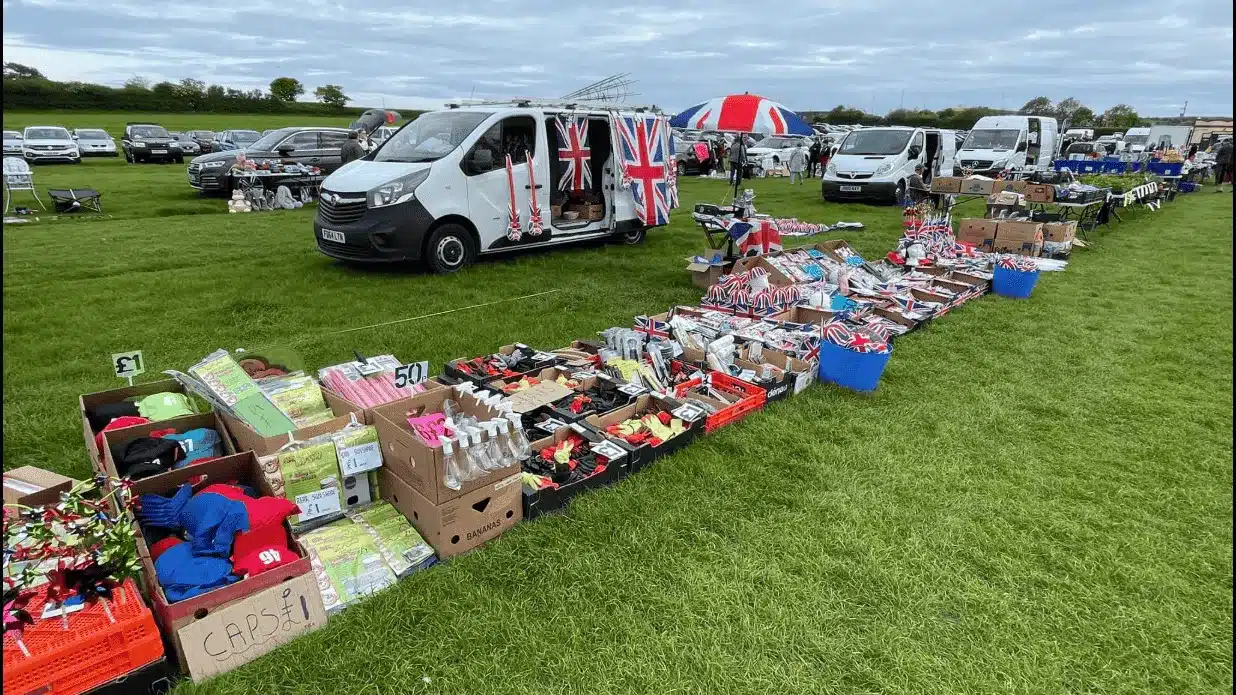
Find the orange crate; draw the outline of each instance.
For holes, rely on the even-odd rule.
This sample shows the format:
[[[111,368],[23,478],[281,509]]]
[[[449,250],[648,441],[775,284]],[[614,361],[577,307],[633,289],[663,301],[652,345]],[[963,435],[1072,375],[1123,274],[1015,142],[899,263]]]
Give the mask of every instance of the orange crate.
[[[709,371],[708,373],[713,388],[726,394],[742,396],[739,401],[708,416],[705,421],[705,433],[711,433],[719,428],[732,423],[761,408],[765,404],[766,392],[761,388],[721,372]],[[699,378],[678,385],[675,390],[675,395],[681,398],[691,389],[702,384]],[[673,371],[686,370],[685,366],[675,360],[672,364]]]
[[[28,604],[27,609],[36,622],[24,630],[22,641],[31,656],[24,654],[12,632],[3,636],[3,695],[77,695],[159,660],[164,654],[163,645],[150,610],[143,601],[133,580],[126,580],[107,604],[115,623],[110,620],[102,605],[95,603],[68,615],[68,630],[60,617],[40,619],[44,609],[45,593],[41,590]]]

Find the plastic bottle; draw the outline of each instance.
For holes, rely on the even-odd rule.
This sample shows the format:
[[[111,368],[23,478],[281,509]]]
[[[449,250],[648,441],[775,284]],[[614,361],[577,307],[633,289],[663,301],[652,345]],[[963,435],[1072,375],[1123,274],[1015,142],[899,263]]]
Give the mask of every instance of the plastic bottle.
[[[448,421],[453,421],[458,416],[459,410],[459,405],[456,401],[449,399],[444,400],[442,406],[442,413]]]
[[[451,439],[447,437],[441,437],[442,450],[445,466],[445,471],[444,483],[446,487],[452,490],[459,490],[462,486],[463,476],[458,463]]]
[[[464,481],[468,481],[476,479],[484,475],[484,471],[477,466],[473,457],[473,453],[469,444],[469,438],[467,432],[462,429],[457,430],[458,438],[459,453],[458,457],[461,474],[460,479]]]
[[[495,470],[500,467],[500,462],[493,461],[489,455],[487,447],[483,444],[480,429],[476,427],[469,427],[468,432],[470,443],[469,450],[473,456],[476,465],[482,470],[487,472]]]
[[[512,453],[516,459],[521,461],[526,458],[531,454],[531,446],[523,430],[522,421],[518,415],[514,415],[507,421],[511,423],[511,431],[509,435]]]
[[[496,468],[504,468],[512,464],[512,462],[509,450],[504,451],[499,445],[498,440],[498,423],[495,421],[490,421],[484,424],[487,436],[486,449],[488,458],[495,464]]]

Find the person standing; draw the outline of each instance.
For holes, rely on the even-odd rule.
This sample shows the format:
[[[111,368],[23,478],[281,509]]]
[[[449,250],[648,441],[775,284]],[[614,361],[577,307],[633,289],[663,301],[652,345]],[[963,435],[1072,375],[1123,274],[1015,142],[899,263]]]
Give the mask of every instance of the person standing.
[[[1233,140],[1230,138],[1221,142],[1218,147],[1215,157],[1215,172],[1216,192],[1222,192],[1222,185],[1226,176],[1232,172]]]
[[[359,141],[359,133],[355,130],[350,130],[348,136],[348,138],[341,147],[340,154],[341,165],[345,165],[352,161],[363,158],[366,154]]]
[[[715,164],[715,170],[720,173],[725,174],[724,164],[725,160],[725,146],[723,138],[719,136],[712,141],[712,154]]]
[[[802,146],[795,146],[792,151],[789,160],[790,181],[791,185],[796,181],[800,184],[804,183],[804,178],[803,174],[807,167],[807,154]]]
[[[728,158],[730,166],[730,183],[735,184],[744,166],[746,155],[746,141],[745,136],[741,135],[736,136],[732,145],[729,151]]]
[[[808,151],[807,172],[807,178],[814,178],[814,174],[816,169],[819,164],[820,154],[821,148],[819,138],[814,138]]]

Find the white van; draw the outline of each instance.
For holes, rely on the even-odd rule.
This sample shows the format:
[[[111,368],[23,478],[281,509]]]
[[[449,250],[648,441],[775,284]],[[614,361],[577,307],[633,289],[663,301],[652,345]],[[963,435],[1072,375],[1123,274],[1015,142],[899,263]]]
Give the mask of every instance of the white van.
[[[1094,129],[1088,128],[1068,128],[1063,135],[1064,139],[1076,141],[1094,141],[1095,137]]]
[[[1149,127],[1134,127],[1128,129],[1124,135],[1124,139],[1126,150],[1132,153],[1139,153],[1144,152],[1148,143],[1151,130]]]
[[[821,190],[824,200],[876,200],[898,202],[904,197],[908,179],[913,175],[916,164],[924,164],[924,182],[928,182],[936,175],[952,175],[954,150],[956,145],[954,132],[949,130],[902,127],[880,127],[853,130],[846,134],[825,170]]]
[[[641,243],[648,228],[669,224],[670,194],[670,143],[668,119],[658,111],[627,106],[613,112],[604,106],[526,101],[470,104],[425,113],[406,124],[371,153],[338,169],[324,180],[313,231],[320,251],[335,259],[364,262],[423,261],[433,272],[455,272],[481,255],[614,236],[629,244]],[[577,148],[579,161],[588,163],[591,176],[583,188],[594,201],[604,201],[601,219],[551,219],[551,206],[559,201],[557,190],[571,160],[560,159],[556,121],[560,115],[586,120],[588,149]],[[634,156],[647,164],[627,168],[632,187],[618,185],[623,177],[617,165],[622,158],[623,119],[629,119],[648,135]],[[534,183],[543,232],[538,235],[528,233]],[[522,229],[518,241],[508,234],[512,188]],[[505,165],[508,154],[513,164],[510,178]],[[649,206],[640,205],[649,190]],[[533,157],[531,171],[525,151]]]
[[[956,155],[956,168],[964,170],[972,170],[975,174],[990,175],[1004,171],[1034,167],[1050,169],[1057,145],[1058,124],[1054,118],[1010,115],[981,117],[970,131]]]

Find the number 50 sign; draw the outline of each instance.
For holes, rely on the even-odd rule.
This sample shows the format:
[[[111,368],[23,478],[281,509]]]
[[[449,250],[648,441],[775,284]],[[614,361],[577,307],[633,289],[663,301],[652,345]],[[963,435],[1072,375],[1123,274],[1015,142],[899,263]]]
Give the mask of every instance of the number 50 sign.
[[[422,382],[428,378],[428,361],[420,361],[422,362],[412,363],[395,368],[395,387],[400,389],[407,388]]]

